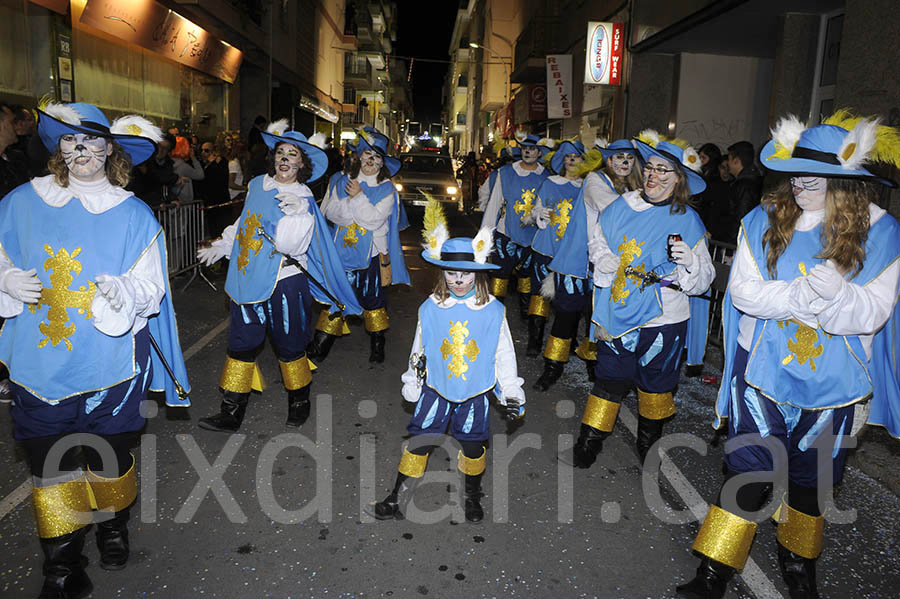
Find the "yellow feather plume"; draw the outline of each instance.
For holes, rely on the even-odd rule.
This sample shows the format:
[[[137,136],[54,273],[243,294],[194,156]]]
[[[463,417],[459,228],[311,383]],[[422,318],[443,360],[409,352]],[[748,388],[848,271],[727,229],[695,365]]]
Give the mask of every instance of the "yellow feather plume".
[[[578,167],[576,172],[579,177],[584,177],[589,173],[599,168],[603,163],[603,156],[599,149],[593,148],[595,149],[588,150],[584,156],[583,161]]]
[[[503,138],[497,136],[493,144],[493,150],[495,155],[499,156],[503,150],[507,147],[507,144]]]
[[[425,196],[428,201],[425,208],[423,223],[423,238],[427,240],[432,232],[436,230],[440,224],[447,228],[447,222],[442,203],[437,200],[434,196],[424,191],[419,191]]]
[[[881,162],[900,168],[900,132],[896,128],[883,125],[879,123],[875,132],[875,143],[866,155],[866,162]],[[843,108],[838,110],[832,115],[823,120],[822,124],[838,126],[850,131],[866,118],[855,115],[850,109]]]

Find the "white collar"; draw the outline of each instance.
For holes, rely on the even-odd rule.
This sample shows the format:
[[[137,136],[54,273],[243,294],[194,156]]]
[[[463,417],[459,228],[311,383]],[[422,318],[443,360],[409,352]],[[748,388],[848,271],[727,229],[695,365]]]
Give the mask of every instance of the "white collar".
[[[621,195],[632,209],[638,212],[642,212],[655,206],[654,205],[644,200],[640,190],[635,190],[631,191],[628,191]]]
[[[572,184],[576,187],[581,187],[583,183],[583,179],[579,177],[573,180],[560,175],[553,175],[548,178],[553,182],[558,185]]]
[[[297,181],[287,184],[278,182],[275,178],[267,174],[263,177],[263,191],[269,191],[276,189],[280,192],[285,192],[294,194],[302,197],[307,196],[313,196],[313,194],[308,186]]]
[[[537,164],[537,168],[531,171],[524,169],[521,165],[521,161],[517,161],[512,164],[513,170],[520,176],[524,177],[533,174],[542,174],[545,168],[539,163]]]
[[[450,294],[447,299],[442,302],[439,301],[436,296],[432,294],[429,298],[440,308],[450,308],[460,303],[464,303],[469,309],[477,310],[481,310],[495,300],[494,296],[490,296],[488,302],[487,302],[478,306],[476,296],[474,293],[471,297],[461,300]]]
[[[130,191],[113,185],[105,178],[97,182],[85,183],[70,176],[68,187],[62,187],[55,182],[55,175],[50,175],[33,178],[31,183],[36,193],[47,204],[54,207],[63,207],[73,198],[78,198],[85,209],[92,214],[100,214],[111,209],[133,195]]]
[[[378,173],[371,175],[365,175],[361,170],[357,178],[357,182],[364,182],[370,187],[376,187],[380,185],[377,180],[378,176]]]

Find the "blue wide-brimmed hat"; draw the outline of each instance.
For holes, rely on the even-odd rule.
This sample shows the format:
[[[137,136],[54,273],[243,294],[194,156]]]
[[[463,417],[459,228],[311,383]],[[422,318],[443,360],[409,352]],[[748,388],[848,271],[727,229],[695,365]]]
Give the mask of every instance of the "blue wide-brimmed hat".
[[[56,153],[60,136],[71,134],[82,134],[99,136],[117,142],[129,157],[134,165],[142,163],[152,156],[156,151],[156,144],[163,136],[159,128],[143,117],[136,115],[126,115],[115,120],[112,124],[100,109],[93,105],[85,103],[62,104],[50,103],[39,109],[38,133],[45,146],[52,155]]]
[[[317,141],[324,144],[325,136],[318,133],[314,135],[312,140],[308,139],[302,132],[287,129],[288,123],[287,119],[281,119],[272,123],[261,133],[265,144],[274,151],[279,143],[287,143],[300,148],[306,155],[311,163],[312,169],[312,175],[305,183],[314,181],[321,177],[327,169],[328,159],[323,149],[313,142]]]
[[[579,141],[565,140],[557,146],[551,160],[551,167],[553,171],[560,175],[565,175],[564,168],[564,159],[567,154],[577,154],[583,158],[585,154],[585,146]]]
[[[390,146],[390,139],[385,135],[373,127],[366,124],[361,130],[372,135],[372,136],[384,138],[385,143],[385,147]],[[347,141],[347,147],[351,152],[356,153],[357,151],[357,145],[351,141]]]
[[[698,153],[686,142],[682,140],[667,140],[652,130],[646,130],[641,132],[635,143],[640,156],[645,164],[651,156],[656,156],[672,163],[684,173],[691,195],[697,195],[706,189],[706,184],[699,171],[701,163]]]
[[[638,155],[638,151],[633,140],[625,139],[620,139],[611,143],[604,145],[595,142],[595,147],[600,151],[603,156],[604,160],[608,160],[612,155],[623,153],[631,153],[636,156]]]
[[[521,159],[521,149],[517,146],[505,146],[501,151],[500,155],[508,157],[514,160],[518,160]]]
[[[781,172],[829,177],[860,178],[871,179],[892,187],[897,185],[893,182],[879,177],[864,167],[873,155],[887,162],[900,163],[900,147],[891,142],[897,135],[884,135],[892,129],[881,125],[879,120],[856,117],[846,110],[841,110],[824,120],[824,124],[808,127],[793,116],[783,117],[772,131],[773,137],[763,148],[760,154],[761,163],[768,169]]]
[[[370,130],[364,129],[358,132],[357,143],[355,147],[356,153],[360,155],[367,150],[371,150],[381,155],[391,177],[397,174],[402,166],[402,164],[399,160],[388,155],[389,138],[373,129]]]
[[[423,260],[447,270],[474,271],[498,270],[500,266],[486,262],[491,250],[491,238],[489,229],[483,229],[484,235],[480,232],[476,238],[460,237],[448,239],[442,243],[440,250],[440,257],[435,257],[433,252],[427,248],[422,254]]]
[[[520,149],[526,147],[537,147],[541,152],[541,159],[543,159],[547,154],[553,150],[552,145],[546,145],[552,143],[552,140],[546,138],[542,138],[534,134],[525,134],[521,131],[516,134],[516,140]]]

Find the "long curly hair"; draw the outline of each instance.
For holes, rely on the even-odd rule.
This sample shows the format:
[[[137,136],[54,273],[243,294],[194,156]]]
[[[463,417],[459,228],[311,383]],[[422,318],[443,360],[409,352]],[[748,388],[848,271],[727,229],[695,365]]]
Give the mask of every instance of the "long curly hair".
[[[275,151],[280,145],[285,144],[293,146],[300,152],[302,159],[302,166],[298,169],[297,176],[297,182],[304,183],[310,179],[313,171],[311,162],[305,151],[298,146],[284,142],[279,142],[273,149],[268,152],[267,171],[270,177],[274,177],[276,172],[275,157]]]
[[[822,250],[815,256],[823,260],[832,260],[842,274],[852,273],[851,278],[856,276],[862,269],[866,254],[865,246],[869,228],[869,203],[877,198],[876,183],[862,179],[828,178],[825,205],[825,216],[821,234]],[[777,261],[791,241],[796,223],[802,212],[794,198],[789,178],[763,196],[761,203],[768,215],[769,227],[763,236],[763,246],[767,252],[767,270],[774,279],[777,275]]]
[[[677,180],[672,193],[670,211],[671,214],[682,214],[686,212],[686,207],[692,204],[692,195],[683,168],[680,164],[675,166],[675,173]]]
[[[607,175],[612,183],[617,192],[621,194],[625,192],[642,188],[643,182],[639,165],[639,161],[636,159],[631,172],[627,177],[622,177],[616,174],[608,160],[600,170]]]
[[[125,188],[129,182],[131,177],[132,164],[130,159],[121,146],[115,140],[109,140],[112,144],[113,149],[105,163],[105,173],[110,183],[115,186]],[[69,182],[69,170],[57,146],[57,151],[48,161],[48,171],[55,176],[55,182],[62,187],[67,187]]]

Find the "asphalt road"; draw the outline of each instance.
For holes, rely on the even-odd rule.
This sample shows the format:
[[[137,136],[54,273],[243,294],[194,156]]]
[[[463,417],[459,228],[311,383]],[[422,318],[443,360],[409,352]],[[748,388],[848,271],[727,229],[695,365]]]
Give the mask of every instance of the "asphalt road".
[[[396,597],[651,598],[672,597],[675,584],[691,575],[697,562],[689,547],[698,528],[697,517],[675,519],[675,510],[702,515],[721,482],[721,447],[708,447],[715,387],[684,378],[676,396],[678,413],[666,431],[687,434],[671,441],[698,440],[698,448],[672,448],[659,476],[641,474],[633,447],[636,406],[633,396],[625,402],[614,434],[591,471],[573,471],[557,464],[556,453],[573,442],[589,388],[582,363],[573,357],[561,381],[547,394],[529,389],[543,367],[540,358],[524,358],[525,328],[510,297],[509,316],[528,399],[526,422],[509,436],[497,411],[492,411],[492,445],[485,477],[485,521],[475,526],[461,521],[454,451],[436,450],[405,521],[373,522],[360,507],[383,497],[393,482],[411,408],[400,397],[400,375],[406,366],[418,306],[428,294],[436,273],[419,258],[420,212],[411,211],[412,226],[403,236],[413,288],[391,288],[386,363],[368,364],[368,340],[360,321],[351,323],[352,335],[341,339],[313,377],[314,417],[298,432],[285,427],[286,399],[274,354],[266,347],[258,361],[270,387],[252,399],[239,436],[199,430],[196,420],[217,410],[220,396],[216,388],[226,349],[226,297],[199,280],[174,295],[193,391],[193,406],[186,410],[153,409],[141,445],[135,448],[142,486],[131,524],[132,557],[125,571],[100,571],[92,532],[87,549],[95,598],[130,597]],[[897,596],[900,502],[885,486],[850,466],[835,504],[858,512],[848,524],[829,523],[818,578],[823,597],[885,598]],[[0,597],[34,597],[41,586],[41,564],[23,454],[12,441],[9,413],[0,409],[0,587]],[[727,597],[782,597],[786,591],[778,573],[773,526],[762,524],[742,579],[736,578]],[[453,234],[474,234],[477,221],[456,216],[451,221]]]

